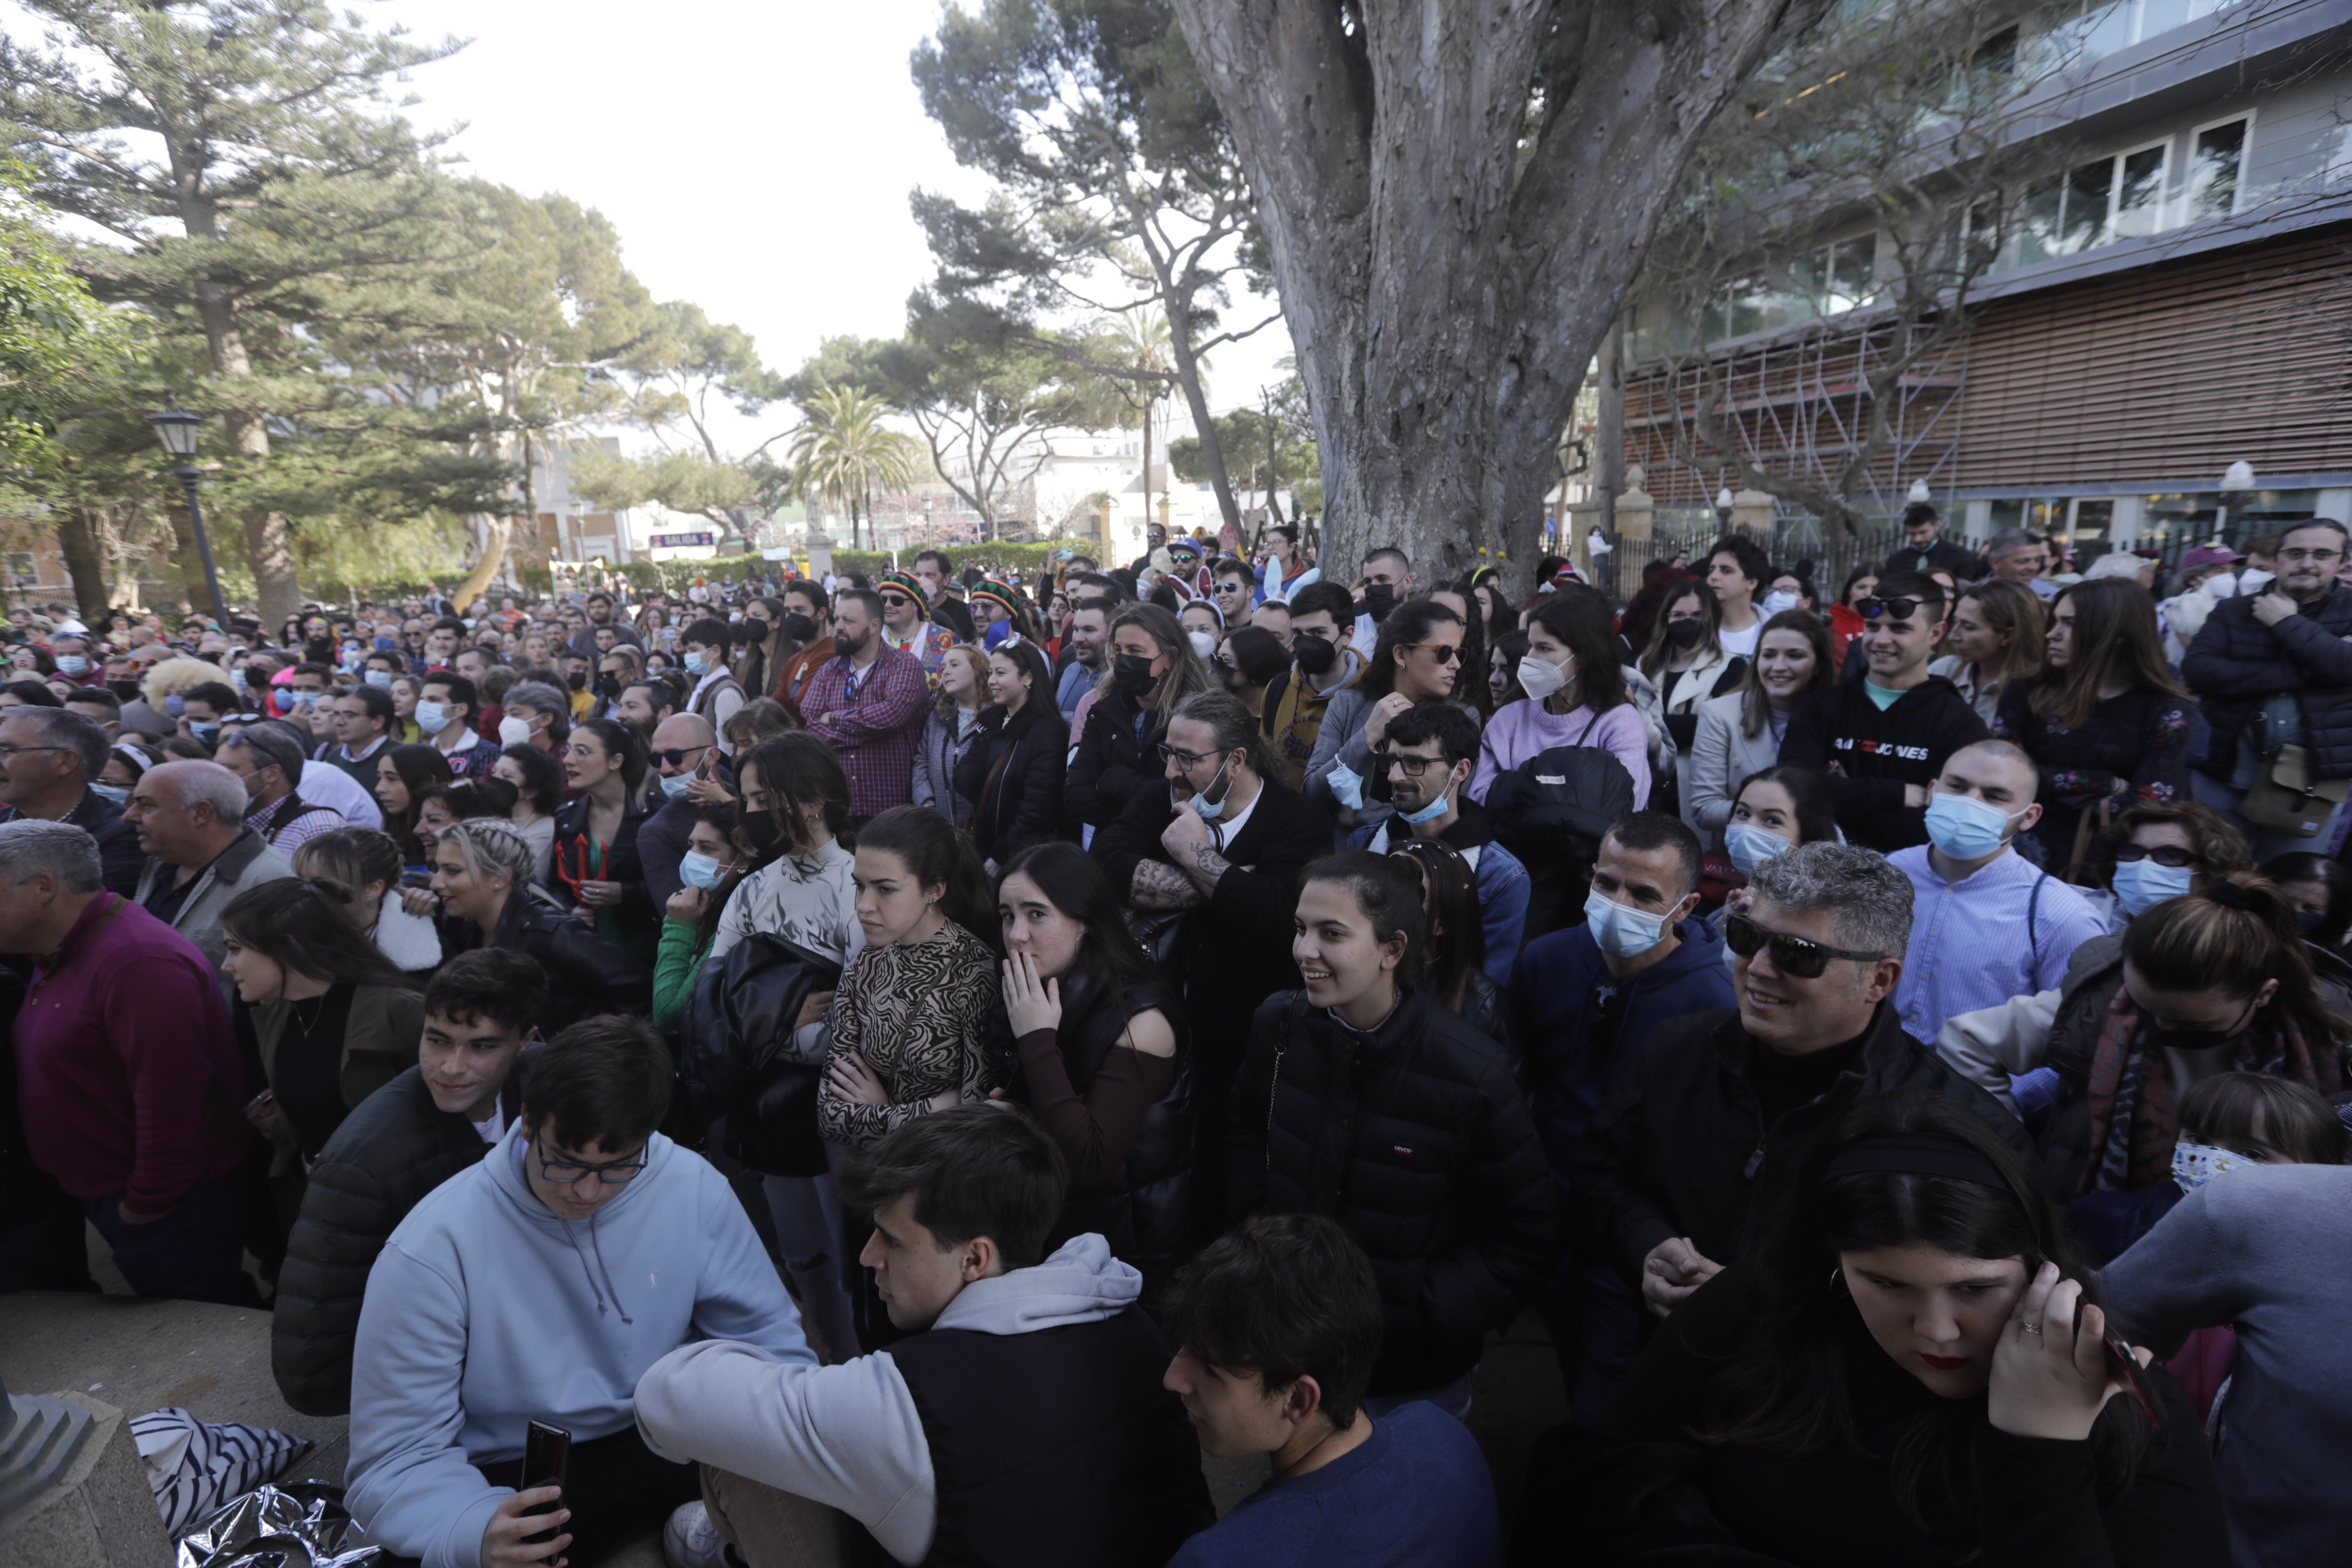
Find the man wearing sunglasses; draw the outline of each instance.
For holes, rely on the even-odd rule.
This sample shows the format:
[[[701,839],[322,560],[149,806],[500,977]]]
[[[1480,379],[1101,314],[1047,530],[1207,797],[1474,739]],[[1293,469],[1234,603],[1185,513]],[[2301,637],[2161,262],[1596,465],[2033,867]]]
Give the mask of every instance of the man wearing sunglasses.
[[[2077,946],[2105,932],[2105,921],[2078,892],[2013,851],[2013,842],[2040,818],[2037,770],[2030,755],[2010,741],[1991,739],[1965,747],[1949,758],[1934,784],[1926,817],[1930,844],[1897,851],[1889,861],[1910,879],[1916,895],[1914,923],[1895,1004],[1906,1029],[1916,1039],[1933,1043],[1950,1018],[2059,986]]]
[[[1582,1246],[1606,1257],[1659,1318],[1743,1252],[1790,1180],[1804,1146],[1861,1096],[1908,1088],[1951,1097],[1988,1121],[2022,1156],[2032,1157],[2031,1141],[2013,1117],[1905,1031],[1892,1004],[1911,931],[1914,895],[1908,880],[1881,856],[1851,845],[1818,840],[1760,862],[1751,879],[1752,903],[1727,921],[1738,1010],[1693,1013],[1660,1025],[1622,1073],[1580,1147],[1570,1178],[1571,1225]]]
[[[2211,737],[2190,778],[2195,798],[2218,809],[2246,838],[2257,864],[2294,850],[2326,849],[2335,840],[2352,770],[2352,591],[2336,581],[2336,572],[2347,563],[2347,529],[2336,521],[2313,518],[2281,535],[2275,557],[2278,575],[2269,592],[2224,599],[2214,608],[2190,647],[2182,668],[2187,685],[2201,698]],[[2282,784],[2309,787],[2301,813],[2264,810],[2259,822],[2242,814],[2250,792],[2263,784],[2262,795],[2284,807]]]
[[[442,1184],[399,1224],[370,1273],[354,1349],[347,1505],[373,1542],[430,1565],[598,1561],[621,1541],[656,1525],[700,1495],[697,1468],[657,1458],[636,1434],[635,1383],[662,1356],[696,1338],[747,1340],[778,1361],[814,1365],[795,1310],[729,1184],[702,1159],[657,1133],[676,1072],[661,1040],[642,1019],[603,1016],[571,1026],[546,1047],[525,1086],[519,1116],[480,1162]],[[536,1420],[571,1434],[567,1488],[520,1488],[527,1425]]]
[[[1951,754],[1990,732],[1973,707],[1948,679],[1928,674],[1928,660],[1942,634],[1947,601],[1943,586],[1926,574],[1906,572],[1882,578],[1875,594],[1854,606],[1865,624],[1859,637],[1867,673],[1805,694],[1792,711],[1779,757],[1781,763],[1820,770],[1830,776],[1839,826],[1852,842],[1887,853],[1928,842],[1925,815],[1934,781]]]

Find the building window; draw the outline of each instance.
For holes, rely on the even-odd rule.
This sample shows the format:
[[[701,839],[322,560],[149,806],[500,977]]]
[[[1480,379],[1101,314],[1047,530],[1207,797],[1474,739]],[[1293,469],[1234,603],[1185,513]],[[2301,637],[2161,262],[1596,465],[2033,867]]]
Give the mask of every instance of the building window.
[[[2184,195],[2184,221],[2194,222],[2230,216],[2235,209],[2251,119],[2242,118],[2196,132]]]
[[[2020,265],[2080,253],[2123,238],[2153,234],[2161,226],[2169,142],[2080,164],[2063,178],[2028,194],[2019,239]]]
[[[1815,249],[1795,258],[1790,266],[1790,282],[1809,314],[1828,317],[1858,308],[1876,294],[1876,236],[1874,232]]]

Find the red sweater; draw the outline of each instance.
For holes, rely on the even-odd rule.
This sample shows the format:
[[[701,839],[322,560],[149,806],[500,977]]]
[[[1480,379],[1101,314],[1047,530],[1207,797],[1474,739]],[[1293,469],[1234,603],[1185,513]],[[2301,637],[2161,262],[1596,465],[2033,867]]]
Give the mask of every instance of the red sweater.
[[[76,1197],[119,1196],[124,1206],[150,1215],[176,1204],[194,1185],[235,1171],[242,1162],[248,1132],[240,1116],[249,1090],[218,978],[196,946],[134,903],[103,891],[94,898],[58,948],[37,967],[13,1033],[22,1113],[33,1161]]]

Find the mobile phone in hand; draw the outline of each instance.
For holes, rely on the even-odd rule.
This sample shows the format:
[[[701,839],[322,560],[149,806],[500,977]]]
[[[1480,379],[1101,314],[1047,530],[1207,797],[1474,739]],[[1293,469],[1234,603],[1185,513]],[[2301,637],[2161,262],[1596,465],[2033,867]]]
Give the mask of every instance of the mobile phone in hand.
[[[519,1490],[527,1491],[551,1485],[568,1490],[568,1461],[572,1435],[566,1429],[533,1419],[528,1425],[525,1454]],[[559,1531],[551,1523],[547,1530],[523,1539],[528,1544],[552,1541]],[[557,1505],[559,1510],[563,1500],[559,1498]]]
[[[2126,1391],[2153,1428],[2162,1430],[2166,1425],[2164,1415],[2137,1359],[2131,1348],[2121,1337],[2110,1332],[2105,1336],[2104,1342],[2110,1369],[2123,1379]]]

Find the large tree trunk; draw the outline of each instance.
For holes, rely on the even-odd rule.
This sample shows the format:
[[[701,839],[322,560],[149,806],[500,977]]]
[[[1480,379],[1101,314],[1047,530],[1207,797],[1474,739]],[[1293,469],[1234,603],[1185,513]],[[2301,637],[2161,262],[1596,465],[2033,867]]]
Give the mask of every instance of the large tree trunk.
[[[93,508],[77,505],[56,511],[60,554],[73,589],[79,616],[89,626],[103,628],[109,605],[109,595],[105,576],[105,553],[100,542],[99,521]]]
[[[1208,405],[1197,359],[1193,352],[1189,323],[1180,327],[1172,311],[1171,315],[1171,352],[1175,363],[1176,378],[1185,396],[1200,444],[1201,450],[1223,522],[1232,526],[1237,538],[1240,531],[1239,510],[1232,488],[1219,435]]]
[[[190,515],[184,502],[165,506],[174,534],[173,560],[179,570],[183,613],[210,613],[209,589]]]
[[[300,596],[290,527],[285,513],[252,508],[237,514],[244,529],[247,556],[256,582],[259,619],[264,626],[276,627],[300,609]],[[215,371],[224,377],[249,377],[253,372],[236,317],[234,303],[226,289],[216,284],[198,283],[196,292]],[[265,463],[271,453],[268,432],[261,415],[254,410],[231,408],[224,416],[225,433],[230,451],[238,457]]]
[[[524,521],[519,517],[501,519],[484,514],[470,519],[478,544],[478,558],[451,597],[460,615],[486,592],[505,561],[509,540],[516,525]]]
[[[1571,0],[1173,0],[1189,45],[1223,114],[1254,190],[1320,441],[1328,529],[1321,558],[1326,577],[1347,582],[1368,547],[1402,547],[1423,584],[1469,570],[1480,546],[1531,562],[1559,441],[1583,373],[1633,276],[1696,139],[1776,40],[1821,14],[1825,0],[1696,0],[1684,7]]]

